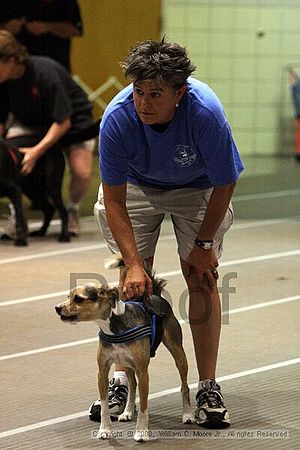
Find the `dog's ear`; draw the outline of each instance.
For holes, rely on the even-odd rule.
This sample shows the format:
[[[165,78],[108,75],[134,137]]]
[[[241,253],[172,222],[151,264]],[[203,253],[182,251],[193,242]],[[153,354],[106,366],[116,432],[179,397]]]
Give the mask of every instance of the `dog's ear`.
[[[109,305],[110,303],[111,308],[115,308],[116,304],[119,299],[119,292],[118,288],[114,287],[116,288],[109,289],[108,293],[109,297]]]
[[[88,299],[89,300],[95,302],[98,300],[99,296],[99,291],[96,286],[88,285],[85,288],[85,293]]]

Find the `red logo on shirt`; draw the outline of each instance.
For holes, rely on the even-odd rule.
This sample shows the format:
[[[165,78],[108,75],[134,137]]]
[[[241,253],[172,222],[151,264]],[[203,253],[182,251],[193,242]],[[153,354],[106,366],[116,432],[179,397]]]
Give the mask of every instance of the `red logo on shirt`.
[[[34,99],[35,97],[35,99],[40,97],[40,93],[38,87],[36,86],[31,86],[31,94]]]

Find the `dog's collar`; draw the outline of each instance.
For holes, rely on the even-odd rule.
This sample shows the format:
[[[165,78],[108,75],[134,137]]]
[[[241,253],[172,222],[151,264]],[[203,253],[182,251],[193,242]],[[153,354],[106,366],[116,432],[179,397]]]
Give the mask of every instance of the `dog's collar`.
[[[156,318],[154,314],[151,318],[151,325],[143,325],[137,326],[123,332],[116,334],[106,334],[100,327],[99,335],[99,339],[104,342],[114,344],[125,343],[137,340],[149,336],[150,338],[150,348],[152,349],[154,343],[155,333],[155,326]],[[126,304],[132,304],[136,305],[146,311],[142,302],[132,301],[127,301]]]

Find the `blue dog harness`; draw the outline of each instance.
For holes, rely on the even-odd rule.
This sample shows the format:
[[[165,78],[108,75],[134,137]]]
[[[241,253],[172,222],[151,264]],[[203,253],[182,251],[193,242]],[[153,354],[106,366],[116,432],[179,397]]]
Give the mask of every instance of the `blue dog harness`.
[[[155,356],[155,351],[158,345],[155,346],[156,328],[156,315],[151,313],[150,317],[151,325],[140,325],[132,328],[123,332],[116,334],[106,334],[100,327],[99,335],[99,339],[103,342],[114,344],[125,343],[134,341],[149,336],[150,340],[150,355],[151,357]],[[142,302],[134,301],[127,301],[126,304],[132,304],[136,305],[149,314],[146,310]]]

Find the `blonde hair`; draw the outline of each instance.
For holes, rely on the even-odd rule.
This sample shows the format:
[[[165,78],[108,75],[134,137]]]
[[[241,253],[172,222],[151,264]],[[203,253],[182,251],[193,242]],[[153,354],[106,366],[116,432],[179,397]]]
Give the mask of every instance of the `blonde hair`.
[[[4,30],[0,30],[0,61],[6,62],[12,57],[14,57],[17,64],[24,64],[28,58],[28,53],[26,48],[20,44],[13,34],[8,31]]]

